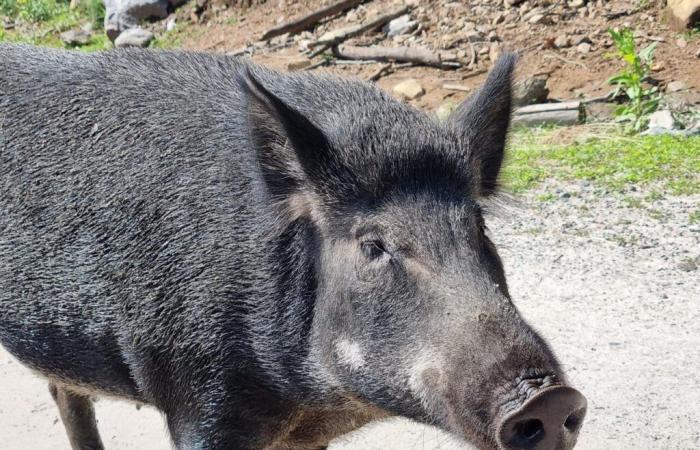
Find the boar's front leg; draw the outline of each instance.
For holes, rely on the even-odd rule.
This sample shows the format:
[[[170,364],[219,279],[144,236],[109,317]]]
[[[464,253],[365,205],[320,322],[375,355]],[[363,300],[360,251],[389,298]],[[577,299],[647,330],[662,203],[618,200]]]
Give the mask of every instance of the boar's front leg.
[[[103,450],[104,448],[100,438],[96,423],[92,400],[88,397],[74,392],[60,385],[50,382],[49,389],[51,394],[59,408],[61,418],[66,430],[71,446],[73,450]]]

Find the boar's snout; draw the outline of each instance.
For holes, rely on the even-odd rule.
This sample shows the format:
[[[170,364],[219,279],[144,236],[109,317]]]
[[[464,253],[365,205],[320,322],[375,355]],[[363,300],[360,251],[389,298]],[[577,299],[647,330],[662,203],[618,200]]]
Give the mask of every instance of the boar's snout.
[[[586,412],[587,400],[580,392],[573,388],[566,386],[557,386],[542,390],[529,399],[516,410],[508,414],[499,424],[497,437],[499,446],[503,449],[510,450],[568,450],[574,447]]]

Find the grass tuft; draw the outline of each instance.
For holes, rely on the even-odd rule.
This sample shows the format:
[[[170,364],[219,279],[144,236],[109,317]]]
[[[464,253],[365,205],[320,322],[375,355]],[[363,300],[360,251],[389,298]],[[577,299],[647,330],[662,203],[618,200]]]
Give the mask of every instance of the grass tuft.
[[[660,183],[664,191],[651,194],[655,197],[668,193],[676,195],[700,193],[700,137],[679,137],[667,135],[629,137],[620,132],[563,144],[551,143],[551,136],[556,130],[536,130],[516,130],[511,137],[502,179],[504,185],[513,192],[519,192],[536,186],[541,181],[550,177],[565,180],[587,180],[617,191],[623,191],[631,186],[644,186]]]

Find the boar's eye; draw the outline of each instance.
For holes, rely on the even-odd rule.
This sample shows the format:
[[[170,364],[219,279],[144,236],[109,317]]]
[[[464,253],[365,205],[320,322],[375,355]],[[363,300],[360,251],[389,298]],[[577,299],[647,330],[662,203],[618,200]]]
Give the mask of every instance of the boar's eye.
[[[378,259],[387,253],[384,244],[379,240],[366,240],[361,243],[361,250],[363,254],[367,259],[372,260]]]

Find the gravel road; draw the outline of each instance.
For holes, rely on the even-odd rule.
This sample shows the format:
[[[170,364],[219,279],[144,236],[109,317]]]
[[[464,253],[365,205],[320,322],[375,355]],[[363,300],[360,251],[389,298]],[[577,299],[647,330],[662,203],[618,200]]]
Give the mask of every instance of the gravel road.
[[[506,266],[511,294],[522,313],[551,343],[569,373],[571,381],[589,398],[589,412],[578,444],[580,449],[700,449],[700,248],[700,223],[691,223],[690,213],[700,210],[700,196],[682,197],[650,196],[651,188],[642,192],[608,193],[585,182],[550,184],[497,208],[489,224]],[[68,449],[68,443],[44,381],[27,371],[0,348],[0,449]],[[161,417],[153,410],[103,398],[97,404],[97,413],[107,449],[170,449]],[[331,450],[407,449],[446,450],[469,448],[437,430],[396,419],[387,423],[371,425],[332,444]]]

